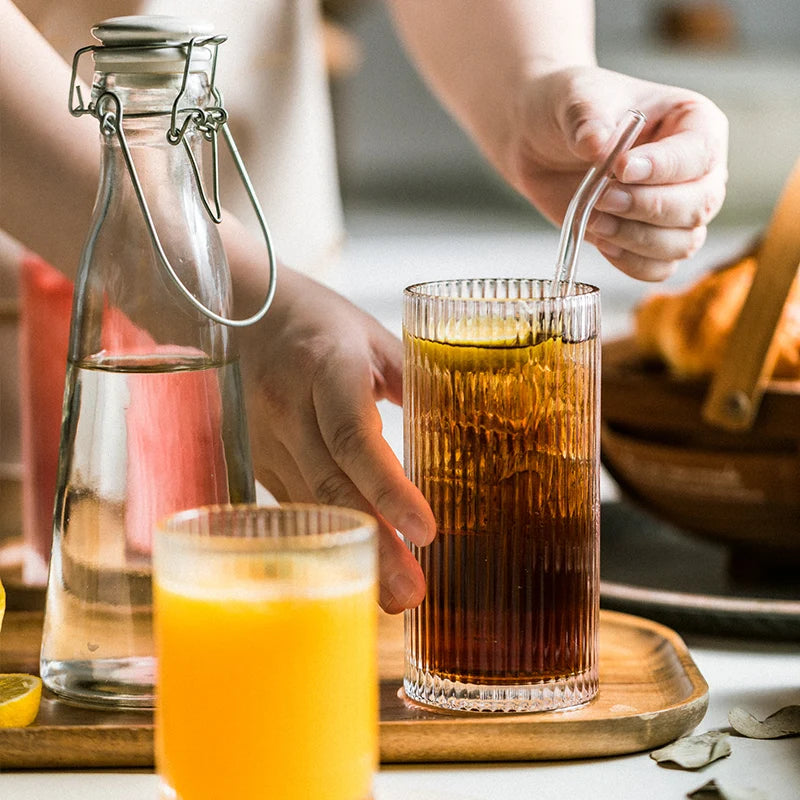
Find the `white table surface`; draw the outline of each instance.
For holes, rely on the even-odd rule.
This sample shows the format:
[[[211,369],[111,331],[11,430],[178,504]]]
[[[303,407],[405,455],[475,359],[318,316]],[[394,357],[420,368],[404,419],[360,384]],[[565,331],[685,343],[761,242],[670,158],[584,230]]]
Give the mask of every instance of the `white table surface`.
[[[676,800],[713,778],[740,787],[759,788],[769,800],[798,800],[800,796],[800,738],[760,741],[732,737],[732,755],[696,773],[660,767],[645,753],[606,759],[535,763],[384,766],[377,775],[374,800],[487,800],[614,799]],[[402,287],[433,277],[496,275],[549,277],[557,243],[556,232],[529,229],[519,220],[462,214],[388,214],[362,212],[351,216],[350,236],[338,265],[327,274],[327,280],[373,313],[393,330],[399,331]],[[709,709],[697,732],[727,727],[727,712],[738,705],[761,718],[788,704],[800,704],[800,644],[780,644],[757,641],[686,637],[690,651],[710,687]],[[156,800],[156,777],[150,772],[5,772],[0,775],[0,800]],[[603,297],[603,327],[606,338],[627,331],[630,308],[650,287],[620,276],[589,247],[581,259],[580,278],[600,285]],[[670,284],[684,283],[704,267],[734,253],[753,234],[749,229],[713,230],[707,246]],[[401,418],[396,408],[383,407],[386,440],[399,452],[401,445]],[[614,487],[607,481],[603,488],[605,498],[613,495]]]

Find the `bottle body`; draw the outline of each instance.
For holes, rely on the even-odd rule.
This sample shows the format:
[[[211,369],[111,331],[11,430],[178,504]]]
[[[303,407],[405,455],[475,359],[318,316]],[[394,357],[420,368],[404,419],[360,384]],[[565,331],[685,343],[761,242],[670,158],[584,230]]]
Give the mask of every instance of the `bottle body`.
[[[99,365],[89,360],[68,366],[54,532],[41,667],[42,678],[53,692],[77,702],[106,703],[124,707],[148,707],[153,703],[154,658],[152,638],[150,564],[152,528],[157,519],[173,511],[202,505],[252,501],[252,479],[244,415],[239,413],[241,389],[237,362],[215,363],[194,355],[177,364],[173,353],[166,360],[151,354]],[[86,446],[92,441],[102,443],[101,447]]]
[[[157,520],[170,513],[196,506],[254,501],[255,495],[237,354],[230,330],[190,307],[162,266],[139,208],[118,138],[111,129],[101,132],[103,152],[100,187],[91,228],[76,284],[63,410],[51,558],[40,668],[43,681],[52,691],[75,702],[122,707],[153,706],[154,664],[150,567],[152,532]],[[111,86],[133,118],[123,126],[133,163],[164,252],[184,285],[209,308],[223,314],[231,307],[230,275],[216,228],[203,207],[183,147],[169,144],[165,136],[168,117],[150,113],[173,90],[174,76],[164,77],[154,92],[152,75],[144,83],[136,76],[96,75],[95,95]],[[188,103],[201,103],[205,89],[202,75],[190,81]],[[189,134],[186,142],[201,163],[202,136]]]

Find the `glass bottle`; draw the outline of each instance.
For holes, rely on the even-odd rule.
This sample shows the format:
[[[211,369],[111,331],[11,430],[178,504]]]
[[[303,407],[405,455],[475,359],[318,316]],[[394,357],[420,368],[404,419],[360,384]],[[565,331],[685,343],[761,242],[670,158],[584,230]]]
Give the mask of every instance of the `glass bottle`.
[[[92,31],[102,44],[76,53],[70,102],[73,114],[92,113],[99,121],[102,154],[99,191],[75,286],[61,432],[52,549],[40,667],[45,685],[55,693],[74,702],[121,707],[153,706],[154,660],[151,617],[151,543],[154,524],[167,513],[196,506],[254,501],[255,493],[238,360],[231,326],[249,324],[264,315],[274,291],[274,260],[266,227],[231,140],[227,139],[264,230],[270,262],[270,290],[262,310],[247,320],[230,320],[232,296],[229,268],[215,222],[219,221],[216,135],[227,119],[213,81],[217,46],[225,37],[211,37],[208,29],[173,18],[129,17],[103,22]],[[91,50],[95,63],[91,102],[85,107],[74,80],[80,55]],[[212,202],[204,189],[209,171],[213,181]],[[214,156],[210,170],[202,161],[208,149]]]

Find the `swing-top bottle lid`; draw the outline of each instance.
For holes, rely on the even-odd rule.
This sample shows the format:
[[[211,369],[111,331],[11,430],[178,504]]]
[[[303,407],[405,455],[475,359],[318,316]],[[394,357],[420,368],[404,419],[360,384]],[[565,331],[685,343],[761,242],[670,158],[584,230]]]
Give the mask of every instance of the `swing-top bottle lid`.
[[[101,71],[163,73],[183,72],[186,65],[187,46],[190,40],[195,39],[197,43],[192,49],[190,72],[208,71],[212,59],[212,48],[202,46],[205,40],[213,39],[213,26],[205,20],[191,20],[178,17],[154,15],[112,17],[92,27],[92,34],[104,45],[93,50],[96,68]]]
[[[233,327],[244,327],[259,321],[267,312],[275,296],[277,263],[270,233],[251,182],[227,125],[227,116],[220,93],[215,86],[217,47],[228,38],[214,32],[211,24],[167,16],[128,16],[108,19],[94,26],[91,33],[101,44],[79,48],[73,57],[69,96],[69,111],[74,116],[90,115],[98,119],[103,137],[116,139],[136,195],[152,245],[160,263],[188,302],[213,322]],[[208,306],[184,284],[163,248],[134,163],[125,130],[124,120],[132,117],[137,120],[160,119],[164,124],[152,126],[153,132],[165,135],[167,144],[174,147],[186,142],[187,131],[200,132],[211,144],[214,182],[213,197],[210,202],[203,186],[203,175],[189,145],[185,149],[203,206],[213,222],[221,223],[222,215],[219,199],[217,134],[221,131],[263,233],[267,249],[269,274],[266,298],[260,308],[248,317],[233,319]],[[98,74],[93,81],[91,102],[84,102],[78,75],[81,56],[92,52]],[[208,72],[207,84],[195,79],[193,90],[189,85],[189,72]],[[135,98],[137,94],[145,96],[137,108]],[[201,105],[192,93],[204,95]],[[117,73],[126,73],[119,81]],[[91,236],[99,230],[99,221]]]

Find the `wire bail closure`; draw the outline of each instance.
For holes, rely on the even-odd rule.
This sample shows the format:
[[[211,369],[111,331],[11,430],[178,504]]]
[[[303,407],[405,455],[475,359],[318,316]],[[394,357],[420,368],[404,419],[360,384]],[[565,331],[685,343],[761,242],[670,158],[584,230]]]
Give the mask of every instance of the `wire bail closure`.
[[[69,98],[69,111],[73,116],[92,115],[99,121],[102,133],[117,137],[151,241],[161,264],[184,297],[199,311],[213,321],[231,327],[246,327],[262,319],[273,301],[276,289],[277,264],[270,232],[252,184],[227,123],[228,117],[219,91],[215,86],[215,80],[218,46],[228,39],[223,34],[207,37],[193,37],[181,44],[172,43],[117,45],[91,45],[77,50],[73,59]],[[118,95],[112,91],[103,91],[94,103],[85,104],[77,76],[81,55],[110,49],[119,50],[127,49],[144,50],[172,49],[185,46],[185,63],[181,86],[170,110],[170,125],[166,136],[168,143],[174,146],[182,143],[189,160],[202,203],[211,220],[218,225],[222,219],[219,191],[218,147],[217,134],[221,131],[259,223],[267,248],[269,279],[266,299],[258,311],[244,319],[234,319],[217,314],[194,296],[181,280],[164,251],[144,194],[123,129],[123,107]],[[178,108],[186,89],[190,71],[192,53],[196,47],[211,47],[212,55],[209,83],[211,94],[217,105],[206,108],[192,107]],[[192,124],[210,142],[212,151],[212,196],[210,202],[204,187],[199,167],[185,136]],[[97,229],[89,233],[92,239],[97,235]],[[153,112],[159,116],[167,112]]]

